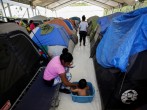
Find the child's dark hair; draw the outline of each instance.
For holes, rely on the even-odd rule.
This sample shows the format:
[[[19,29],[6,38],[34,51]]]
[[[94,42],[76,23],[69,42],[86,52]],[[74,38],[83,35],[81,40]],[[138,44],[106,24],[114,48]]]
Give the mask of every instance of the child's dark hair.
[[[68,50],[69,49],[65,48],[62,50],[62,54],[60,56],[60,60],[64,60],[64,62],[72,62],[73,58],[72,54],[68,52]]]
[[[87,83],[85,79],[81,79],[78,83],[78,87],[81,89],[84,89],[87,85]]]

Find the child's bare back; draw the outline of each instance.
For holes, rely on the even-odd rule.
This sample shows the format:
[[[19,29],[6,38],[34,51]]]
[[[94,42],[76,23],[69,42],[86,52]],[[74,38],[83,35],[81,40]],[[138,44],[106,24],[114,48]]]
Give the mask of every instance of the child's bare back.
[[[87,95],[87,90],[89,90],[89,85],[88,87],[87,83],[85,79],[81,79],[78,84],[78,87],[74,89],[75,88],[71,88],[72,93],[73,92],[77,92],[79,96],[87,96],[88,94]]]

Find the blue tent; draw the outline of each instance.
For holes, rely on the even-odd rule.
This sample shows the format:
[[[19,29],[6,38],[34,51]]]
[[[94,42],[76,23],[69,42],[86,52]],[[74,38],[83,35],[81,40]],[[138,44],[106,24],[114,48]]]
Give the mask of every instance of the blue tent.
[[[108,28],[103,37],[97,48],[96,53],[97,62],[102,65],[102,66],[107,68],[112,67],[119,68],[122,72],[126,72],[127,71],[127,67],[129,64],[129,57],[133,55],[142,51],[147,50],[147,8],[142,8],[125,14],[123,14],[113,19],[111,24]]]
[[[73,30],[74,29],[71,23],[69,23],[71,22],[65,19],[64,21],[71,30]]]
[[[53,27],[54,28],[51,32],[44,35],[41,34],[41,29],[42,28],[38,27],[34,30],[33,29],[33,33],[30,34],[30,36],[35,43],[39,46],[52,46],[59,45],[68,47],[68,45],[70,38],[66,31],[65,31],[64,27],[54,24],[47,24]]]

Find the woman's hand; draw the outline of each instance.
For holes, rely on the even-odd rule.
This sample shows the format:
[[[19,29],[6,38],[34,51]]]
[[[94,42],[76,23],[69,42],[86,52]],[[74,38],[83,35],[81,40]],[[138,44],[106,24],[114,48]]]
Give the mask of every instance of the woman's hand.
[[[72,86],[70,87],[77,88],[78,88],[78,84],[72,83]]]

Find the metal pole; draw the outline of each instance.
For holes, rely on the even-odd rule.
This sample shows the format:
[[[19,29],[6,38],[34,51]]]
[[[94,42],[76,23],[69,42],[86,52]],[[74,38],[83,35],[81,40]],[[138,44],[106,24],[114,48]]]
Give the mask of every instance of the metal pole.
[[[35,6],[35,17],[37,15],[36,8]]]
[[[12,17],[12,13],[11,12],[9,3],[7,3],[8,8],[10,16],[11,17]]]
[[[1,4],[4,12],[5,18],[6,16],[6,14],[4,6],[3,1],[1,0]]]
[[[27,7],[28,18],[30,18],[29,11]]]
[[[55,9],[55,14],[57,18],[57,13]]]

